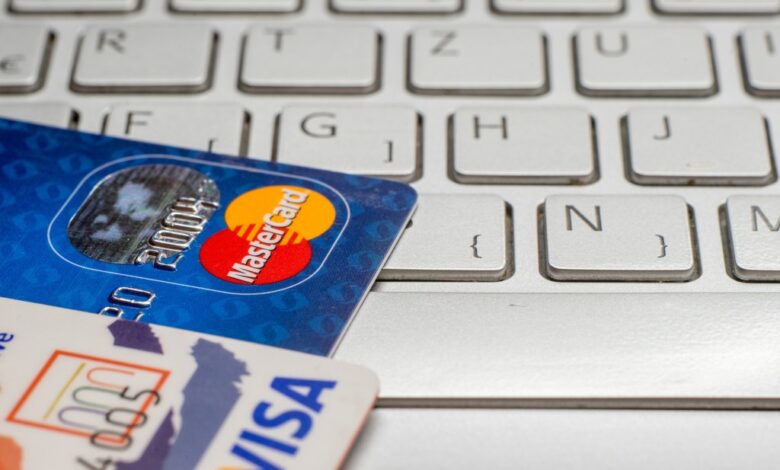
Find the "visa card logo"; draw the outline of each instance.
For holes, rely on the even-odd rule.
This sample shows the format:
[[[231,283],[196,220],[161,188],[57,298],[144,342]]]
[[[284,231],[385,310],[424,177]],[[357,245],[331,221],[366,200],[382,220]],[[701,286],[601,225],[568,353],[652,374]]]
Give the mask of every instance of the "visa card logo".
[[[253,425],[242,430],[230,452],[234,456],[258,469],[271,470],[280,470],[286,466],[278,461],[288,459],[296,456],[315,425],[316,419],[325,407],[322,395],[335,389],[337,385],[337,381],[289,377],[275,377],[271,383],[271,389],[277,393],[272,400],[261,401],[255,408],[252,414]],[[247,468],[243,466],[223,466],[218,470],[235,470]]]
[[[227,228],[215,234],[205,241],[200,252],[200,259],[203,266],[209,273],[224,281],[246,285],[271,284],[291,278],[306,268],[312,260],[312,246],[310,242],[324,233],[335,223],[336,211],[332,203],[323,195],[310,189],[294,186],[268,186],[245,192],[230,203],[225,212],[225,220]]]

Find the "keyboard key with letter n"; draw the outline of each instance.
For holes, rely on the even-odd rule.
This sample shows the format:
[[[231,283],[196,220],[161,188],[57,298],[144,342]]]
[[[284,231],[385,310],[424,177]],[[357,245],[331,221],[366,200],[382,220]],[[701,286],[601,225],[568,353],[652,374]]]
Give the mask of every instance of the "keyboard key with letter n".
[[[562,281],[686,281],[694,279],[698,274],[695,235],[688,206],[684,200],[676,196],[562,196],[549,196],[543,204],[540,235],[546,273],[552,279]]]

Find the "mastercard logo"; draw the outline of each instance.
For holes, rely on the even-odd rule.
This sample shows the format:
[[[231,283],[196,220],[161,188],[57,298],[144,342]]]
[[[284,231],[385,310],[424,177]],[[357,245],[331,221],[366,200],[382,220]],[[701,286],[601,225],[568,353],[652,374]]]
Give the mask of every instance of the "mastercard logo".
[[[296,186],[268,186],[249,191],[234,199],[226,209],[225,220],[227,227],[206,240],[200,251],[200,260],[205,269],[214,276],[228,282],[245,285],[260,285],[276,283],[291,278],[305,269],[312,259],[312,248],[310,242],[324,233],[333,225],[337,212],[330,201],[319,193],[310,189]]]

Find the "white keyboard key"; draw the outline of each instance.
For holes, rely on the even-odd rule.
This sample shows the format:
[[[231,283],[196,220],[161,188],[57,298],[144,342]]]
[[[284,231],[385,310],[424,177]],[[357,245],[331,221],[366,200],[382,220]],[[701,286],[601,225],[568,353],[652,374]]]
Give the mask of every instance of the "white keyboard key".
[[[592,119],[586,111],[574,108],[463,108],[454,113],[451,132],[452,175],[458,181],[468,183],[557,184],[579,184],[591,182],[597,177],[595,148]]]
[[[379,88],[380,35],[370,26],[342,25],[281,26],[260,26],[252,28],[247,37],[242,66],[240,88],[246,92],[269,93],[289,92],[294,93],[369,93]]]
[[[731,270],[736,278],[747,281],[780,281],[780,196],[733,196],[728,199],[725,207],[728,233],[727,248],[730,253]]]
[[[509,245],[507,212],[504,200],[499,197],[490,195],[420,195],[418,206],[410,225],[404,232],[380,274],[380,280],[453,281],[499,281],[511,274],[511,250]]]
[[[140,5],[140,0],[10,0],[10,7],[11,11],[23,13],[119,13],[130,12],[138,9]]]
[[[576,35],[577,86],[580,93],[595,96],[708,96],[718,91],[709,39],[705,32],[696,28],[667,25],[663,27],[619,27],[585,28]]]
[[[107,116],[105,133],[114,136],[231,155],[244,155],[246,151],[245,131],[247,126],[247,114],[240,106],[228,104],[139,104],[114,105]]]
[[[380,406],[439,406],[530,407],[707,408],[777,408],[780,397],[780,374],[774,373],[780,353],[780,316],[777,312],[777,292],[740,293],[565,293],[515,294],[392,293],[370,292],[334,355],[335,359],[362,365],[376,372],[381,382]],[[672,469],[703,468],[714,470],[717,466],[702,467],[695,458],[691,464],[616,466],[600,453],[592,467],[567,459],[565,464],[552,468],[546,458],[528,466],[479,465],[475,468],[528,469]],[[526,443],[511,435],[517,451],[526,455]],[[484,449],[478,437],[471,428],[467,434],[478,449]],[[561,426],[569,428],[569,410],[561,414]],[[736,464],[726,468],[755,470],[753,465]],[[430,447],[423,441],[418,448],[425,456]],[[542,453],[549,454],[561,444],[559,440]],[[644,450],[644,437],[634,443]],[[390,468],[402,468],[394,461]],[[705,448],[714,450],[712,441]],[[590,427],[579,432],[593,432]]]
[[[0,93],[19,93],[32,92],[41,88],[45,79],[44,74],[46,69],[50,46],[53,36],[45,27],[33,25],[9,24],[2,24],[0,28]]]
[[[81,92],[151,92],[182,93],[203,91],[211,86],[212,62],[215,33],[207,26],[188,24],[128,24],[89,29],[83,38],[72,80],[72,89]]]
[[[740,39],[744,68],[744,77],[746,89],[753,94],[760,96],[780,96],[780,28],[768,28],[750,27],[745,30]]]
[[[462,0],[330,0],[331,7],[335,12],[350,13],[435,13],[439,14],[446,13],[453,13],[459,11],[462,7]]]
[[[714,185],[764,185],[774,180],[772,158],[764,118],[758,111],[750,108],[662,108],[649,107],[631,109],[625,121],[625,136],[630,178],[638,184]]]
[[[37,102],[0,103],[0,117],[10,119],[24,121],[47,126],[65,128],[74,128],[77,120],[77,116],[73,109],[62,103]]]
[[[185,13],[288,13],[298,11],[301,7],[301,0],[170,0],[170,6],[173,11]]]
[[[533,14],[613,14],[621,12],[624,7],[623,0],[506,0],[492,0],[492,6],[495,11],[502,13]]]
[[[413,109],[401,106],[342,106],[336,107],[292,106],[285,109],[281,115],[277,146],[277,160],[282,163],[319,167],[330,170],[356,174],[380,176],[403,180],[412,180],[419,175],[418,115]]]
[[[654,5],[657,11],[664,13],[675,14],[768,14],[780,12],[780,0],[654,0]]]
[[[688,207],[684,199],[674,196],[549,196],[544,203],[544,229],[545,261],[547,273],[552,279],[564,281],[686,281],[697,276],[696,258]]]
[[[271,161],[273,157],[273,151],[275,132],[276,128],[277,114],[264,105],[252,106],[249,111],[251,115],[251,125],[249,131],[249,145],[247,154],[249,158]]]
[[[502,25],[460,27],[444,26],[418,29],[411,34],[409,52],[410,56],[409,87],[414,92],[428,94],[504,95],[537,95],[545,93],[548,87],[545,43],[542,34],[537,29]]]

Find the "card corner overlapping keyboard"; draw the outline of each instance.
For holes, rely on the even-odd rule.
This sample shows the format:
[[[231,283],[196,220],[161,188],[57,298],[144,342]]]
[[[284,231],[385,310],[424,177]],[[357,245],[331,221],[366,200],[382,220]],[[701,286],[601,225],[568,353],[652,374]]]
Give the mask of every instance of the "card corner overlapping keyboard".
[[[238,470],[251,468],[274,469],[336,468],[342,464],[365,422],[378,394],[377,375],[362,367],[324,358],[272,347],[137,322],[90,316],[50,306],[0,298],[0,467],[5,470],[40,469],[123,470],[174,469]]]
[[[228,157],[0,119],[0,204],[6,223],[0,235],[0,296],[230,337],[320,355],[330,354],[371,286],[388,255],[409,220],[416,203],[416,192],[407,184],[243,158]]]

